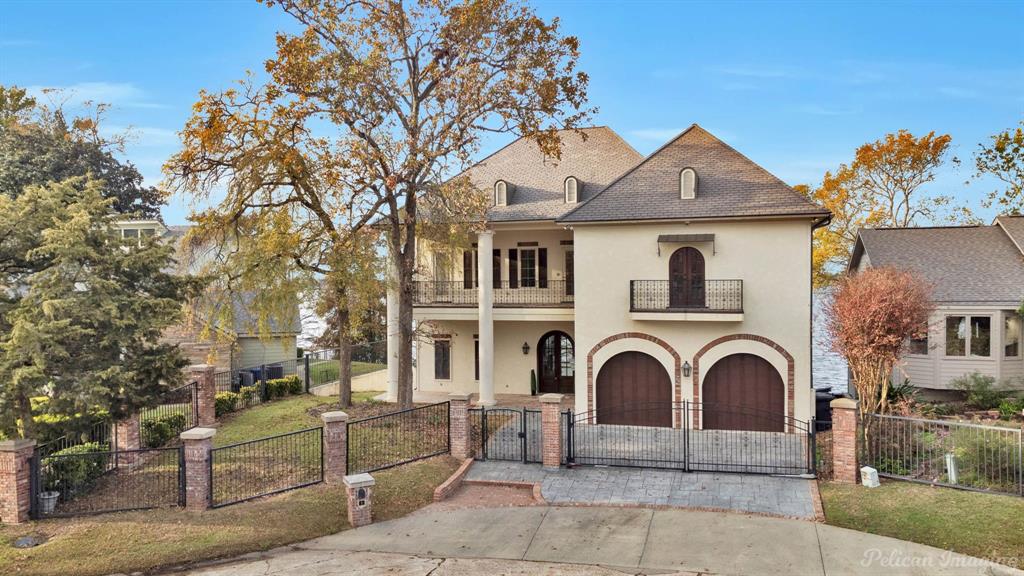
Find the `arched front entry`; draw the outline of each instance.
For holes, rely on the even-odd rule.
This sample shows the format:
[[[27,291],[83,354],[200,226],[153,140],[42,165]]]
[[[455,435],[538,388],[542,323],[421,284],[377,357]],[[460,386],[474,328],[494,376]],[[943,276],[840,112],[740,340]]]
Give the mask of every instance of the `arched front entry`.
[[[669,263],[670,295],[670,307],[701,308],[705,306],[705,264],[703,256],[698,249],[690,247],[684,247],[677,250],[671,255]]]
[[[574,373],[575,369],[574,344],[570,336],[560,331],[551,331],[542,336],[537,346],[538,362],[538,393],[556,393],[569,394],[574,393]]]
[[[657,359],[644,353],[636,351],[626,351],[613,356],[601,368],[596,380],[597,424],[610,424],[672,427],[672,388],[669,374]]]
[[[702,398],[703,425],[704,429],[749,430],[783,432],[785,421],[785,388],[781,377],[776,369],[766,360],[754,354],[740,353],[724,357],[712,366],[704,380]]]

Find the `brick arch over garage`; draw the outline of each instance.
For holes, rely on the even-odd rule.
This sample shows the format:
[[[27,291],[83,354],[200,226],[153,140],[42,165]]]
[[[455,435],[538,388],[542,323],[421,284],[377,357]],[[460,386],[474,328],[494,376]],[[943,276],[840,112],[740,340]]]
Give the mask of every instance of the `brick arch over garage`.
[[[777,351],[785,360],[787,365],[786,386],[786,394],[787,414],[789,423],[789,431],[793,432],[793,426],[795,395],[795,364],[793,356],[783,347],[770,339],[765,337],[751,334],[732,334],[715,339],[704,346],[694,356],[692,366],[692,375],[693,397],[695,403],[699,403],[701,399],[700,380],[701,371],[700,360],[706,353],[715,347],[726,342],[741,340],[757,342],[765,345]],[[694,427],[700,427],[700,413],[695,406],[692,414]]]
[[[681,397],[681,370],[682,358],[671,345],[659,338],[648,334],[636,332],[623,332],[605,338],[598,342],[589,352],[587,356],[587,406],[588,412],[593,412],[594,396],[594,356],[602,348],[612,342],[624,339],[638,339],[651,342],[665,349],[672,357],[674,361],[673,380],[673,398],[678,401]]]

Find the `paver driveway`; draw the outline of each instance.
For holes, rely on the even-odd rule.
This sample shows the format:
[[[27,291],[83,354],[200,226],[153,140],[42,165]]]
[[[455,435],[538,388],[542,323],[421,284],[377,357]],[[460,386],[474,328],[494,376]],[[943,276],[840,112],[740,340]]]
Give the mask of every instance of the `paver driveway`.
[[[539,465],[508,462],[483,461],[474,462],[467,475],[468,480],[508,482],[524,482],[541,484],[542,497],[551,504],[646,505],[688,508],[731,510],[796,518],[811,519],[815,518],[813,480],[799,478],[721,473],[710,473],[631,468],[607,468],[586,466],[569,469],[546,470]]]

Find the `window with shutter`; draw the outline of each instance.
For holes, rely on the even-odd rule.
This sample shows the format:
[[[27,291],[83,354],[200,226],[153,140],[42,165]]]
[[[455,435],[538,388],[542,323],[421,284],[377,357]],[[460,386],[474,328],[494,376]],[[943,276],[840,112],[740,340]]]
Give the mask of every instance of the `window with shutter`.
[[[518,288],[519,283],[518,280],[518,249],[509,249],[509,263],[508,267],[509,283],[509,288],[514,289]]]

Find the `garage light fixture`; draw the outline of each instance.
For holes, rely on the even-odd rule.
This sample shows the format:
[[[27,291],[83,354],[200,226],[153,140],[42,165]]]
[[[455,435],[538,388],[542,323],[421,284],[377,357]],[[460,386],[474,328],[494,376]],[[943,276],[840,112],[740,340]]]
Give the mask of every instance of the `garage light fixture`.
[[[691,373],[691,366],[688,361],[685,361],[682,367],[682,372],[684,377],[690,377]]]

